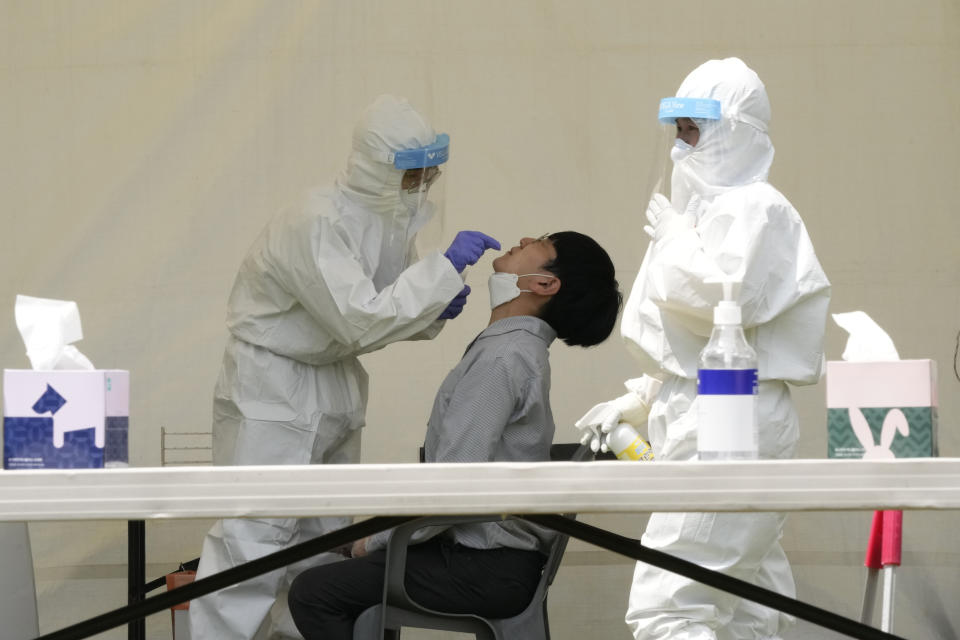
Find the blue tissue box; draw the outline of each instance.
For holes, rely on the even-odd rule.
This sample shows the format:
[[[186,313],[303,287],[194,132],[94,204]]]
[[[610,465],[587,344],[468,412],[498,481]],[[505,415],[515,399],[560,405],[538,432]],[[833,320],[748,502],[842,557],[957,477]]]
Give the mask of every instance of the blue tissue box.
[[[128,465],[129,390],[129,370],[4,370],[3,385],[4,411],[3,445],[4,469],[85,468],[121,467]]]

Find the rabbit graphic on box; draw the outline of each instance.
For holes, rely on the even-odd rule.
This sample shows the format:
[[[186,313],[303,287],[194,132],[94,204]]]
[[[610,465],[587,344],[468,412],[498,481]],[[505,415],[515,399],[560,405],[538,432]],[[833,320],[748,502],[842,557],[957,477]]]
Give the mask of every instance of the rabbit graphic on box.
[[[868,422],[861,409],[857,407],[850,407],[849,416],[853,431],[864,448],[863,459],[892,459],[896,457],[891,448],[895,436],[898,432],[905,437],[909,436],[909,426],[903,411],[899,409],[891,409],[884,418],[881,428],[879,444],[875,444],[873,433]]]

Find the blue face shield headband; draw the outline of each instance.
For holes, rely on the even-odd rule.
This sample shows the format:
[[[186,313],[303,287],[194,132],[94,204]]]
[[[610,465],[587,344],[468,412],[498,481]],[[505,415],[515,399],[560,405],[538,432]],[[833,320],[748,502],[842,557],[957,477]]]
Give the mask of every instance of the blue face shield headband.
[[[677,118],[684,117],[694,119],[719,120],[721,116],[721,102],[713,99],[699,98],[685,98],[671,97],[662,99],[660,103],[658,119],[661,123],[667,125],[675,125]]]
[[[393,154],[393,166],[397,169],[402,170],[415,169],[436,166],[447,162],[449,155],[449,134],[438,134],[434,143],[421,148],[398,151]]]

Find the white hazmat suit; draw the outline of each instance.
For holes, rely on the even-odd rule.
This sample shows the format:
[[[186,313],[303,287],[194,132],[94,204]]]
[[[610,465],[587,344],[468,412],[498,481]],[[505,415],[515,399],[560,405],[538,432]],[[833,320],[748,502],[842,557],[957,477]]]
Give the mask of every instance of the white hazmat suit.
[[[645,256],[623,314],[622,335],[644,370],[663,379],[663,384],[650,408],[647,431],[657,460],[695,460],[697,456],[697,357],[707,342],[712,328],[712,311],[722,296],[722,287],[704,280],[732,275],[742,279],[738,297],[746,337],[759,356],[759,450],[761,458],[792,458],[800,424],[786,383],[813,384],[820,378],[829,287],[801,218],[787,199],[766,181],[775,152],[766,131],[771,111],[763,83],[741,60],[712,60],[695,69],[678,88],[678,98],[706,98],[721,101],[722,117],[700,122],[699,140],[693,148],[676,145],[671,187],[674,222],[666,233],[659,229]],[[625,618],[635,638],[683,640],[777,638],[790,617],[653,566],[637,563]],[[796,595],[792,574],[780,542],[785,516],[777,513],[654,513],[641,540],[647,546],[791,596]]]
[[[228,302],[227,324],[230,334],[215,391],[213,435],[215,465],[358,463],[367,397],[367,376],[357,357],[395,341],[435,337],[444,322],[436,320],[465,285],[451,261],[437,250],[416,261],[414,235],[431,212],[401,190],[401,171],[388,162],[394,152],[431,146],[438,137],[420,114],[403,100],[382,95],[367,109],[355,129],[348,166],[332,187],[312,190],[298,204],[282,212],[268,224],[244,258]],[[224,519],[215,524],[204,540],[198,579],[349,524],[348,518]],[[280,591],[303,565],[260,576],[193,601],[189,612],[193,639],[253,639]],[[339,557],[326,553],[308,562],[315,564]]]

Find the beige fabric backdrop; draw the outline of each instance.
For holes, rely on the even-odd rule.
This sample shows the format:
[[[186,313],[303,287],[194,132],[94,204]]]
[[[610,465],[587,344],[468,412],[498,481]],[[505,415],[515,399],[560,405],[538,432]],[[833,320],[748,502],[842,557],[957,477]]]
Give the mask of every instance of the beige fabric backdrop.
[[[481,229],[510,245],[522,236],[573,228],[593,235],[612,252],[626,294],[646,246],[642,230],[657,100],[672,93],[685,74],[706,58],[738,55],[759,72],[773,101],[772,137],[778,151],[771,179],[800,209],[834,289],[832,311],[864,309],[890,331],[903,357],[936,358],[941,369],[941,455],[960,456],[954,351],[960,324],[960,237],[956,190],[960,156],[960,10],[955,0],[677,3],[637,1],[266,1],[0,0],[0,316],[0,362],[7,368],[29,367],[11,313],[16,293],[78,301],[86,338],[77,346],[99,366],[132,371],[131,464],[159,465],[160,430],[208,430],[211,394],[224,341],[223,310],[240,257],[269,216],[303,187],[328,181],[344,164],[358,111],[381,91],[406,95],[453,137],[448,181],[448,237],[461,228]],[[435,389],[471,337],[486,323],[488,257],[469,273],[474,292],[464,314],[431,343],[399,344],[363,359],[372,377],[364,460],[374,462],[413,461]],[[42,632],[124,603],[124,526],[120,523],[33,524]],[[901,572],[897,631],[912,638],[956,637],[932,628],[960,627],[960,614],[943,606],[960,598],[955,513],[907,514],[904,567]],[[862,551],[870,514],[810,514],[792,517],[786,542],[803,597],[853,616],[859,611]],[[574,544],[551,597],[556,638],[627,638],[622,618],[631,566],[614,556]],[[595,402],[621,394],[621,381],[638,373],[617,338],[590,352],[555,346],[553,400],[560,442],[574,439],[571,423]],[[207,521],[148,524],[149,574],[157,575],[196,555]],[[823,386],[797,390],[804,423],[801,456],[825,456]],[[645,517],[592,519],[637,536]],[[828,358],[839,358],[845,337],[833,323],[828,330]],[[169,637],[167,616],[151,617],[150,637]]]

